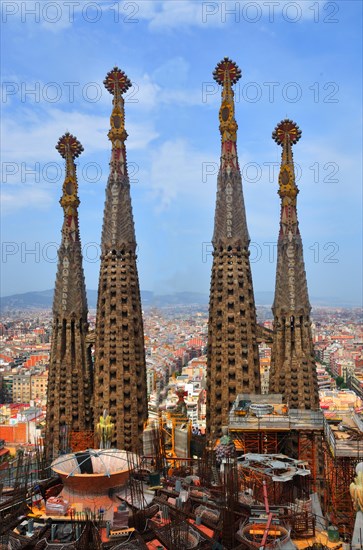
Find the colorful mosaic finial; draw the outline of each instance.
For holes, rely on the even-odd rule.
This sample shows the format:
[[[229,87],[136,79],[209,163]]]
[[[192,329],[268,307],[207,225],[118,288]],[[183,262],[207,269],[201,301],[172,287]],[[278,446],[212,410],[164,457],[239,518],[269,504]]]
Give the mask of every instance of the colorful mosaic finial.
[[[126,92],[131,86],[131,82],[124,72],[117,67],[114,67],[106,76],[104,83],[107,90],[114,96],[113,101],[113,108],[110,119],[111,127],[108,136],[113,145],[113,149],[117,149],[119,150],[124,147],[124,141],[127,139],[128,135],[125,129],[125,124],[124,101],[122,94]]]
[[[122,94],[126,92],[132,85],[131,81],[129,79],[124,72],[116,66],[107,74],[103,83],[107,90],[113,95],[114,95],[117,90]]]
[[[218,84],[222,85],[222,101],[219,113],[220,129],[222,144],[235,143],[237,139],[237,132],[238,126],[235,119],[234,94],[232,87],[241,77],[241,71],[235,62],[226,57],[222,61],[218,63],[213,73],[213,77]],[[224,160],[224,167],[227,168],[229,164],[232,170],[238,168],[238,163],[236,151],[231,154],[229,145],[226,145],[225,150],[221,153]]]
[[[73,160],[78,157],[84,150],[82,145],[77,138],[68,132],[66,132],[58,141],[56,148],[60,154],[66,161],[66,169],[65,178],[63,186],[63,193],[60,202],[61,206],[67,211],[67,215],[74,217],[74,224],[78,226],[78,217],[77,208],[80,202],[77,193],[78,189],[76,172],[76,168]],[[72,232],[73,238],[77,238],[77,232]]]
[[[84,150],[82,145],[77,138],[68,132],[67,132],[60,138],[59,138],[58,142],[55,148],[57,149],[61,156],[65,159],[67,158],[67,154],[70,153],[73,159],[79,156]]]
[[[298,142],[302,133],[298,125],[290,119],[284,119],[277,125],[272,134],[272,137],[277,144],[282,146],[282,160],[279,177],[279,190],[278,192],[283,202],[284,206],[289,204],[296,206],[296,197],[299,191],[296,185],[293,160],[292,145]]]
[[[236,83],[241,77],[241,71],[235,62],[227,57],[226,56],[223,60],[218,63],[213,73],[214,80],[219,84],[223,86],[225,83],[226,76],[227,74],[232,85]]]
[[[277,144],[283,146],[286,140],[288,138],[291,144],[296,144],[299,140],[302,133],[299,127],[296,123],[289,119],[284,119],[277,125],[272,134],[272,137]]]

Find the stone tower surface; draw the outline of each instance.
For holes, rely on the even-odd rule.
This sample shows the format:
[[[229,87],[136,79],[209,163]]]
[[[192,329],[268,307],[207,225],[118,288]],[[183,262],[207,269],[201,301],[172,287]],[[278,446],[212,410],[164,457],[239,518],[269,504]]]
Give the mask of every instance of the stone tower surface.
[[[222,426],[227,426],[230,407],[239,393],[260,393],[260,377],[258,348],[256,340],[256,315],[248,246],[250,241],[247,226],[240,169],[238,162],[236,142],[238,128],[235,117],[233,84],[237,82],[241,75],[240,69],[229,58],[224,58],[217,66],[213,77],[222,87],[222,102],[219,113],[221,140],[221,155],[217,186],[217,192],[213,241],[213,260],[210,291],[207,368],[207,433],[211,438],[220,437]]]
[[[113,96],[113,108],[110,120],[111,128],[108,134],[112,147],[109,178],[107,183],[101,246],[101,262],[98,294],[95,347],[95,373],[94,416],[95,424],[106,409],[116,427],[111,443],[118,448],[137,451],[139,447],[141,435],[147,415],[146,370],[141,302],[138,277],[135,234],[130,192],[130,185],[127,168],[125,141],[127,137],[125,126],[123,93],[131,86],[131,82],[123,72],[116,67],[105,77],[104,85]]]
[[[78,209],[79,203],[76,170],[74,160],[83,151],[83,147],[75,137],[67,133],[60,138],[56,147],[66,162],[66,174],[60,203],[64,211],[64,218],[61,243],[58,253],[58,265],[53,304],[53,327],[48,379],[46,433],[46,445],[49,456],[56,455],[67,448],[67,439],[71,431],[81,432],[93,428],[92,411],[93,375],[90,351],[86,343],[86,337],[88,332],[86,291],[82,263],[82,258],[78,219]]]
[[[282,159],[279,177],[279,195],[281,199],[280,229],[278,238],[277,267],[274,302],[272,310],[274,317],[274,338],[272,352],[269,387],[271,393],[281,393],[290,408],[319,410],[319,400],[316,369],[313,350],[310,315],[311,307],[309,301],[303,254],[303,249],[297,215],[297,195],[299,191],[295,182],[292,146],[300,139],[301,131],[293,121],[285,119],[275,129],[271,137],[282,147]]]

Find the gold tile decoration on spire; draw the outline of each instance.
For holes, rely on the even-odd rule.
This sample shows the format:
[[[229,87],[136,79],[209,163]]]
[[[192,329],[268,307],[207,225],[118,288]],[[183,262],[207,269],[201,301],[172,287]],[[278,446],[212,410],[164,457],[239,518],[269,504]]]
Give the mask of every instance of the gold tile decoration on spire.
[[[131,86],[131,82],[124,72],[117,67],[114,67],[106,76],[104,83],[107,90],[114,96],[113,101],[113,107],[110,119],[111,128],[108,133],[108,137],[116,147],[120,147],[121,145],[120,141],[124,141],[127,139],[128,135],[125,129],[125,124],[124,101],[122,94],[126,92]]]
[[[282,146],[282,161],[279,176],[279,188],[278,192],[283,202],[283,206],[288,204],[296,206],[296,198],[299,191],[296,185],[293,160],[292,145],[297,143],[301,136],[301,131],[297,125],[291,119],[285,119],[278,124],[273,132],[272,137],[277,144]]]
[[[78,157],[84,150],[82,144],[73,135],[67,132],[59,139],[56,148],[60,154],[66,161],[66,172],[63,187],[63,192],[60,203],[63,208],[70,206],[78,207],[80,203],[78,196],[78,188],[75,164],[74,159]]]
[[[235,119],[234,94],[232,87],[241,77],[241,71],[235,63],[226,56],[217,66],[213,74],[213,76],[217,83],[223,87],[222,94],[222,101],[219,113],[220,127],[222,142],[228,141],[232,141],[236,142],[237,138],[237,132],[238,126]]]
[[[126,149],[125,142],[128,136],[125,127],[125,122],[124,99],[122,96],[131,86],[131,82],[124,72],[115,66],[106,76],[103,84],[113,97],[113,106],[110,118],[110,129],[108,133],[108,137],[112,144],[112,149],[110,163],[110,174],[114,180],[115,185],[114,190],[114,200],[117,200],[116,182],[123,178],[128,178],[126,156]],[[114,225],[113,235],[116,234]]]

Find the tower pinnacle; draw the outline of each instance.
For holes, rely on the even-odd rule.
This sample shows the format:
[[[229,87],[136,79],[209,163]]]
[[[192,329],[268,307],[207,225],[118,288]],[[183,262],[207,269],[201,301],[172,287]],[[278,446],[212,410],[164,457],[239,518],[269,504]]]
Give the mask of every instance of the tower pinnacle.
[[[106,89],[114,96],[113,101],[113,107],[110,119],[111,128],[108,134],[108,136],[114,147],[119,148],[123,142],[127,139],[128,135],[125,129],[125,124],[124,101],[122,94],[126,92],[131,86],[131,82],[125,74],[125,73],[116,67],[107,74],[104,83]]]
[[[224,58],[217,66],[213,74],[216,81],[223,86],[221,104],[219,115],[221,139],[221,157],[218,177],[213,242],[214,249],[210,291],[207,372],[207,432],[212,438],[221,435],[222,426],[228,425],[230,409],[238,393],[260,393],[260,379],[258,349],[256,341],[256,315],[248,248],[249,242],[241,178],[237,154],[237,123],[235,119],[234,93],[232,86],[241,77],[241,72],[235,63],[228,58]]]
[[[123,71],[116,67],[108,73],[104,81],[105,88],[113,95],[113,107],[110,119],[110,128],[108,135],[112,145],[110,164],[110,172],[106,192],[106,200],[101,243],[102,255],[110,250],[121,250],[125,248],[134,253],[136,249],[136,243],[130,193],[130,186],[127,168],[127,159],[125,142],[128,136],[125,126],[124,100],[122,95],[132,84]]]
[[[106,409],[115,427],[115,435],[112,443],[119,448],[137,451],[140,443],[140,438],[147,415],[146,371],[141,304],[137,266],[136,243],[127,166],[125,142],[127,138],[125,123],[124,100],[122,96],[132,84],[123,71],[115,67],[105,78],[104,85],[113,96],[113,105],[110,121],[111,128],[108,135],[112,145],[109,176],[107,186],[101,244],[101,258],[96,325],[95,360],[95,424]]]
[[[282,200],[283,205],[289,204],[296,207],[296,198],[299,191],[296,185],[292,149],[292,145],[297,143],[301,136],[301,131],[297,125],[292,121],[288,119],[285,119],[276,127],[272,135],[272,137],[277,144],[282,146],[282,161],[279,176],[279,190],[278,192]]]
[[[58,254],[62,258],[63,268],[61,277],[57,277],[53,307],[54,313],[58,314],[62,311],[74,316],[82,314],[87,320],[87,302],[84,279],[80,241],[78,214],[79,199],[75,160],[83,151],[83,147],[76,137],[67,132],[58,141],[56,148],[66,162],[65,171],[65,178],[62,189],[62,195],[59,202],[63,209],[64,217],[62,232],[62,240]],[[73,260],[76,271],[72,271],[71,264]]]
[[[282,158],[279,176],[279,188],[278,193],[281,199],[281,210],[275,293],[273,308],[274,320],[274,339],[272,353],[270,376],[270,393],[281,393],[291,408],[318,409],[319,399],[311,331],[310,308],[303,255],[303,250],[297,215],[297,195],[299,191],[296,185],[293,160],[292,145],[298,142],[301,136],[300,128],[292,120],[286,119],[277,125],[272,135],[273,139],[282,147]]]
[[[66,162],[65,178],[60,202],[64,213],[61,244],[58,253],[58,266],[53,303],[53,326],[48,383],[46,442],[49,455],[57,455],[61,450],[67,451],[68,437],[72,431],[84,431],[92,428],[91,406],[93,385],[93,376],[90,352],[86,344],[86,337],[88,332],[86,291],[82,263],[82,258],[78,219],[78,209],[79,203],[76,170],[74,160],[83,151],[83,147],[75,137],[68,132],[59,139],[56,148]]]
[[[215,80],[222,85],[221,106],[219,112],[221,143],[221,151],[220,166],[218,178],[217,199],[213,239],[212,242],[215,247],[228,245],[233,246],[248,246],[249,240],[242,187],[242,183],[237,154],[237,131],[238,127],[235,117],[234,93],[231,85],[236,83],[241,76],[241,71],[235,63],[226,56],[217,66],[213,74]]]
[[[241,71],[235,63],[226,56],[217,66],[213,74],[213,76],[217,83],[222,86],[222,101],[219,113],[220,127],[219,126],[222,140],[222,144],[230,141],[235,142],[237,141],[237,131],[238,127],[235,118],[234,93],[232,87],[241,77]],[[234,158],[236,162],[232,163],[228,153],[232,152],[227,149],[224,151],[226,158],[223,159],[226,164],[226,168],[230,166],[238,169],[238,160],[234,149]]]
[[[78,216],[77,210],[80,203],[78,196],[78,186],[76,174],[76,169],[74,161],[83,151],[83,147],[79,141],[67,131],[58,141],[56,148],[60,154],[66,161],[65,174],[65,179],[63,185],[63,192],[60,203],[64,211],[65,219],[67,223],[63,226],[63,237],[66,243],[70,240],[74,242],[79,239]]]

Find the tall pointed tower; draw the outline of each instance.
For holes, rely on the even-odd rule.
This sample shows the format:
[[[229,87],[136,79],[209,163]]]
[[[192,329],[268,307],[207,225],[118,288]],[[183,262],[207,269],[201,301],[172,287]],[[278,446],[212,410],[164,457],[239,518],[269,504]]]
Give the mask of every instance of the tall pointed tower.
[[[119,448],[129,450],[138,450],[144,423],[147,417],[146,368],[141,303],[138,277],[135,234],[130,193],[130,185],[127,168],[125,143],[127,136],[125,126],[123,93],[131,86],[131,82],[121,70],[116,67],[108,73],[104,82],[106,88],[113,96],[113,108],[110,120],[111,126],[108,136],[112,144],[109,179],[107,183],[101,246],[101,262],[98,295],[95,349],[95,393],[94,414],[96,424],[105,409],[110,414],[115,425],[115,431],[112,443]]]
[[[48,456],[57,455],[61,450],[66,450],[68,437],[72,431],[82,432],[93,428],[91,405],[93,389],[93,376],[90,352],[85,340],[88,332],[87,312],[87,304],[78,221],[78,208],[79,204],[78,189],[74,159],[83,151],[83,147],[73,135],[67,133],[59,139],[56,149],[66,161],[66,174],[60,203],[64,211],[64,218],[61,243],[58,253],[58,267],[53,304],[53,327],[48,380],[47,401],[46,441]]]
[[[285,402],[292,408],[319,410],[319,400],[316,369],[314,359],[310,315],[311,307],[309,301],[301,238],[297,216],[297,195],[299,191],[295,182],[292,146],[301,138],[301,130],[292,120],[284,119],[275,129],[272,136],[276,143],[282,146],[282,159],[279,177],[279,195],[281,199],[281,211],[275,291],[275,296],[272,310],[274,317],[274,338],[272,352],[270,375],[270,393],[281,393]]]
[[[232,85],[240,79],[241,72],[235,63],[226,57],[217,66],[214,72],[214,79],[223,86],[222,93],[222,102],[219,113],[221,140],[221,152],[220,167],[218,176],[214,231],[212,243],[214,250],[210,292],[207,369],[207,433],[212,438],[220,436],[222,426],[228,425],[229,410],[238,393],[260,393],[260,377],[258,347],[256,341],[256,315],[248,247],[250,242],[247,226],[241,178],[237,155],[237,124],[235,119],[234,96]]]

